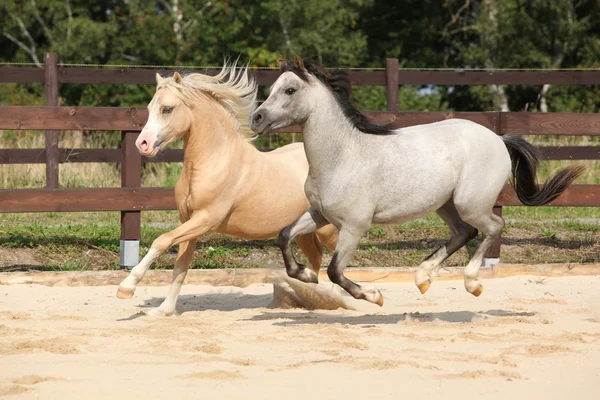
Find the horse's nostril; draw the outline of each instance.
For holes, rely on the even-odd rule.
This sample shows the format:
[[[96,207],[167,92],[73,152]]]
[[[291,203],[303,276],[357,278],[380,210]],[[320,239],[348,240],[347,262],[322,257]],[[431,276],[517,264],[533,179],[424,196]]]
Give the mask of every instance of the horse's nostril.
[[[148,149],[148,142],[145,140],[143,140],[140,144],[140,148],[145,151],[146,150]]]
[[[261,122],[263,118],[261,114],[259,113],[255,115],[253,119],[255,123],[259,123]]]

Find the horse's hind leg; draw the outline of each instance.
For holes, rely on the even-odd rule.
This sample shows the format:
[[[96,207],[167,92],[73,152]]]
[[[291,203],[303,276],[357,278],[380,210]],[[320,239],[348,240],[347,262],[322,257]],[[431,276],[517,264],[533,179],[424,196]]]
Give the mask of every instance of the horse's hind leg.
[[[339,231],[334,225],[329,224],[318,229],[312,233],[297,236],[296,241],[298,245],[307,258],[313,272],[318,275],[324,253],[323,246],[326,246],[329,250],[333,252],[337,243]]]
[[[378,289],[366,289],[346,277],[343,272],[345,267],[347,266],[359,244],[362,233],[358,233],[352,232],[347,229],[341,228],[339,235],[339,239],[331,262],[327,270],[330,280],[340,286],[356,299],[363,299],[381,306],[383,305],[383,297]]]
[[[478,215],[471,214],[467,217],[463,217],[468,223],[482,232],[484,239],[480,245],[476,250],[468,265],[464,270],[464,283],[467,291],[477,297],[480,295],[483,289],[478,279],[480,267],[487,251],[496,239],[501,233],[504,227],[504,221],[501,216],[494,215],[491,206],[487,213]]]
[[[179,246],[178,254],[173,271],[172,282],[167,295],[165,299],[159,307],[152,309],[148,312],[148,315],[157,316],[170,316],[175,312],[177,300],[184,281],[195,250],[196,243],[196,239],[193,239],[186,242],[182,242]]]
[[[296,241],[299,247],[304,254],[307,258],[310,265],[311,270],[318,276],[321,265],[322,257],[324,252],[323,247],[317,236],[318,235],[314,232],[303,235],[296,236]]]
[[[281,249],[287,273],[291,277],[307,283],[318,283],[318,275],[313,271],[296,262],[289,243],[298,236],[312,233],[329,222],[316,210],[311,208],[301,216],[298,220],[284,228],[280,233],[278,241],[278,245]]]
[[[339,235],[339,230],[333,224],[329,224],[318,229],[316,233],[321,243],[326,247],[332,252],[334,251],[337,244],[338,239]]]
[[[462,220],[456,208],[452,199],[439,208],[436,212],[448,226],[451,232],[451,238],[443,245],[427,257],[418,267],[415,278],[415,283],[423,295],[429,288],[431,283],[436,276],[440,264],[477,235],[477,230]]]

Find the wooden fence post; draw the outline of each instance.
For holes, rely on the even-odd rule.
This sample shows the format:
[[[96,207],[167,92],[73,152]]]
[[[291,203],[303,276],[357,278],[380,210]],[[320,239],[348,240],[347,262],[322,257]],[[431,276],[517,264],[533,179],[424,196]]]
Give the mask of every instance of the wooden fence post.
[[[121,211],[121,229],[120,252],[120,266],[130,269],[139,263],[139,246],[141,234],[141,211]],[[139,133],[131,131],[123,131],[121,145],[121,187],[141,187],[141,173],[142,161],[141,156],[134,144]]]
[[[399,62],[397,58],[386,58],[386,87],[387,107],[387,111],[394,112],[398,112],[399,110]]]
[[[46,159],[46,188],[59,188],[59,140],[58,131],[54,130],[46,130],[45,135]],[[44,53],[44,80],[45,106],[58,106],[58,79],[57,60],[58,58],[56,53]]]

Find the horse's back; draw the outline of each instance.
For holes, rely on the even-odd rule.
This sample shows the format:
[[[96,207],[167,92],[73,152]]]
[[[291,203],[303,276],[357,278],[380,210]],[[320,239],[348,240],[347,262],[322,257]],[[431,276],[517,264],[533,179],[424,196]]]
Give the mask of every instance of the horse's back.
[[[449,151],[463,150],[466,155],[472,156],[483,155],[488,156],[496,154],[502,159],[509,155],[501,138],[488,128],[482,125],[469,120],[461,119],[449,119],[443,121],[397,129],[398,143],[404,145],[408,142],[406,141],[419,145],[426,143],[433,145],[442,144],[447,147]]]

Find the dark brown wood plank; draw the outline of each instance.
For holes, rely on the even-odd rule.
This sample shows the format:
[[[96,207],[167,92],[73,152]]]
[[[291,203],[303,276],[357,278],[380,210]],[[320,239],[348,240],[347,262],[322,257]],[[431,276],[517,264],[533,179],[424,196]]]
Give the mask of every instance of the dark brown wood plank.
[[[578,206],[595,207],[600,206],[600,185],[570,185],[561,196],[551,203],[547,204],[549,206]],[[518,199],[514,190],[510,185],[506,185],[500,195],[496,205],[499,206],[524,206]]]
[[[59,139],[57,130],[46,130],[45,134],[46,160],[46,188],[59,188],[59,150],[58,145]],[[58,76],[57,65],[58,57],[56,53],[44,53],[44,82],[45,106],[58,106]]]
[[[44,71],[42,68],[30,67],[4,67],[0,69],[0,83],[44,83]]]
[[[134,131],[122,131],[121,152],[122,157],[121,164],[121,187],[141,187],[142,164],[142,158],[135,144],[138,134]],[[141,212],[137,211],[121,211],[121,240],[139,240],[141,229]]]
[[[271,86],[277,79],[281,75],[280,71],[276,70],[251,70],[249,74],[251,76],[255,79],[257,84],[260,86]]]
[[[46,163],[46,153],[45,149],[0,149],[0,164],[31,164]]]
[[[398,69],[399,63],[398,59],[394,58],[386,58],[386,89],[387,111],[392,112],[399,112],[399,94],[398,73]]]
[[[155,210],[175,210],[174,188],[86,188],[84,189],[6,189],[0,190],[0,212],[5,213],[38,212],[74,212],[97,211],[132,211]]]
[[[63,148],[59,150],[59,163],[101,163],[105,162],[112,163],[120,163],[121,159],[121,152],[117,149],[91,149]],[[45,149],[0,149],[0,164],[28,164],[45,163]]]
[[[61,149],[61,163],[121,163],[121,151],[118,149],[74,149],[69,148],[65,149]]]
[[[595,160],[600,159],[600,146],[540,146],[542,147],[537,147],[542,159],[547,160]]]
[[[501,113],[502,123],[502,134],[541,135],[585,135],[596,136],[600,135],[600,114],[586,113],[539,113],[517,112],[510,112],[506,113]]]
[[[142,162],[183,162],[184,153],[183,149],[165,149],[160,152],[153,158],[142,157]]]
[[[509,113],[485,112],[402,112],[396,113],[371,111],[364,114],[379,123],[391,123],[397,128],[429,123],[451,118],[465,118],[481,124],[495,131],[500,124],[501,133],[519,134],[588,135],[600,135],[600,114],[554,113],[524,113],[519,112]],[[19,129],[42,130],[48,129],[65,130],[121,130],[140,131],[143,127],[147,118],[147,110],[143,108],[91,107],[43,107],[21,106],[0,106],[0,129]],[[300,132],[298,125],[278,130],[282,132]],[[502,121],[498,120],[500,114]]]
[[[523,85],[541,85],[545,84],[560,85],[595,85],[600,84],[600,71],[499,71],[495,72],[477,71],[399,71],[399,85],[446,85],[450,86],[467,85],[480,85],[501,84],[514,85],[518,84]]]
[[[107,68],[103,69],[97,68],[59,68],[59,83],[66,83],[93,84],[156,84],[155,74],[158,73],[164,77],[172,76],[175,71],[182,73],[200,73],[213,76],[217,74],[220,70],[216,69],[188,69],[184,68],[178,69],[117,69]],[[350,79],[353,85],[362,86],[385,86],[386,82],[385,71],[349,71]],[[280,71],[276,70],[250,70],[249,73],[256,81],[259,86],[269,86],[273,84],[280,75]]]
[[[104,69],[96,68],[59,68],[59,79],[60,83],[95,84],[156,84],[156,72],[163,76],[170,76],[177,70],[169,70],[169,71],[154,69],[116,69],[108,68]]]
[[[194,73],[200,73],[212,76],[216,75],[220,70],[214,69],[209,70],[205,69],[188,69],[184,68],[178,69],[132,69],[68,68],[61,68],[59,71],[59,79],[61,83],[98,84],[148,84],[152,85],[156,84],[156,75],[157,73],[164,77],[169,77],[173,75],[175,71],[183,74]],[[266,86],[270,85],[275,82],[280,73],[274,70],[250,70],[250,76],[254,77],[259,85]]]
[[[71,212],[94,211],[115,211],[130,210],[134,211],[153,210],[176,210],[173,188],[95,188],[93,189],[20,189],[0,190],[0,212],[8,213],[33,212]],[[556,206],[588,206],[595,207],[600,206],[600,185],[573,185],[567,189],[563,195],[549,205]],[[522,206],[511,187],[507,185],[498,200],[497,206]]]
[[[87,149],[68,148],[59,150],[60,156],[59,161],[62,163],[121,163],[121,152],[117,149]],[[543,160],[596,160],[600,159],[600,146],[543,146],[537,148]],[[0,164],[30,164],[45,163],[45,149],[0,149]],[[164,149],[156,157],[149,159],[142,156],[142,162],[183,162],[183,149]],[[268,149],[258,149],[261,151],[271,151]]]
[[[121,131],[126,130],[141,131],[147,119],[148,114],[145,108],[94,107],[48,107],[26,106],[0,106],[0,129],[43,130],[47,129],[66,130],[104,130]]]
[[[355,86],[386,86],[387,80],[386,71],[347,71],[352,85]]]
[[[398,84],[403,85],[476,85],[505,84],[540,85],[544,84],[563,85],[591,85],[600,84],[600,71],[499,71],[495,72],[477,71],[398,71]],[[212,75],[218,73],[218,69],[138,69],[98,68],[79,68],[65,67],[59,69],[59,83],[106,84],[155,84],[155,76],[157,72],[164,76],[171,76],[175,70],[183,73],[196,72]],[[43,83],[43,72],[40,68],[24,67],[0,68],[0,83]],[[348,71],[353,84],[364,86],[386,86],[386,71]],[[251,70],[250,72],[261,86],[269,86],[276,80],[280,73],[276,70]]]

